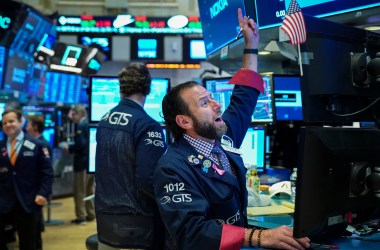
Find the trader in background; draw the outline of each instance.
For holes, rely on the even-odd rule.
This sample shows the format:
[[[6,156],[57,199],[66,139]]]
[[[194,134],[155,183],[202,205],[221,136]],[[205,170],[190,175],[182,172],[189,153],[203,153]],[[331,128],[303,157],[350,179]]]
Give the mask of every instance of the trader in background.
[[[72,220],[71,223],[81,225],[85,225],[87,221],[93,221],[95,218],[95,212],[92,198],[84,201],[84,197],[90,196],[94,194],[94,176],[87,173],[89,152],[88,154],[88,120],[86,115],[87,113],[84,106],[79,105],[71,107],[69,111],[69,117],[76,124],[74,139],[74,144],[59,143],[64,152],[74,154],[73,164],[74,170],[73,197],[74,196],[76,219]]]
[[[38,233],[40,223],[42,206],[46,204],[47,199],[51,193],[53,178],[52,166],[48,150],[37,140],[22,131],[22,125],[21,112],[17,110],[7,110],[2,115],[3,132],[7,135],[7,139],[0,143],[1,150],[0,159],[0,250],[6,250],[7,248],[4,233],[4,221],[9,217],[13,217],[17,230],[19,242],[20,250],[35,250],[37,245],[36,240]]]
[[[43,150],[46,150],[50,157],[51,162],[52,160],[52,149],[49,142],[44,138],[42,134],[45,128],[45,121],[44,117],[39,115],[34,115],[36,116],[28,116],[26,129],[27,133],[33,137],[34,138],[39,140],[43,146]],[[42,210],[41,209],[40,220],[40,227],[38,231],[37,232],[37,249],[40,250],[42,249],[42,239],[41,232],[43,232],[45,228],[44,226],[44,222]],[[52,196],[46,198],[50,201],[51,197]]]
[[[241,145],[251,120],[259,94],[263,89],[263,80],[257,72],[257,50],[259,39],[259,30],[254,20],[243,17],[241,9],[238,9],[238,19],[244,38],[244,49],[241,69],[230,79],[230,84],[235,84],[230,104],[222,115],[221,104],[212,99],[211,94],[202,86],[196,82],[190,81],[176,86],[170,90],[163,100],[163,112],[166,124],[175,138],[175,142],[171,144],[158,163],[154,180],[156,198],[163,221],[178,249],[237,250],[243,247],[293,249],[301,249],[309,247],[309,238],[293,239],[291,227],[282,226],[278,228],[266,230],[250,228],[247,223],[247,208],[246,169],[238,149]]]
[[[150,93],[151,79],[149,71],[144,65],[132,64],[123,69],[119,74],[121,100],[118,105],[105,114],[98,125],[96,138],[97,142],[95,172],[96,185],[95,202],[97,221],[97,228],[99,243],[99,250],[127,248],[162,249],[164,242],[164,228],[159,215],[157,206],[154,199],[153,178],[156,164],[161,155],[165,152],[166,146],[163,131],[159,123],[152,119],[143,109],[146,97]]]

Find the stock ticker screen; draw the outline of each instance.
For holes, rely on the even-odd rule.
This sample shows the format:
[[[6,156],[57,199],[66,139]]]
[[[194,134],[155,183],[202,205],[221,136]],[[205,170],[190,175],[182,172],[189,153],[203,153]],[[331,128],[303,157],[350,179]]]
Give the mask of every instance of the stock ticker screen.
[[[46,80],[44,90],[44,99],[43,97],[44,102],[60,102],[64,103],[73,104],[78,103],[81,91],[82,80],[82,76],[78,75],[56,72],[46,72]]]

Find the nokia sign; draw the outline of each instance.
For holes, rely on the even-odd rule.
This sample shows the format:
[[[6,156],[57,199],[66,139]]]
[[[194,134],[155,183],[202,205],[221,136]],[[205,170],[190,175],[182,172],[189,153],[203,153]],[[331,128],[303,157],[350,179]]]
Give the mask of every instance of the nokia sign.
[[[8,17],[6,17],[0,16],[0,29],[5,29],[9,28],[11,21],[12,20]]]

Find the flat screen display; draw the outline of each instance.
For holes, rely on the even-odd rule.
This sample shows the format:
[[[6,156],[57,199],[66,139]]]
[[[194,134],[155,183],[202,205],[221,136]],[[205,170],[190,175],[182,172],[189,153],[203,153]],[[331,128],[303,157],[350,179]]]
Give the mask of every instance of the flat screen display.
[[[94,75],[96,76],[90,76],[89,93],[89,122],[99,122],[105,114],[119,103],[120,99],[119,82],[119,78],[115,76],[100,76]]]
[[[29,77],[30,71],[34,64],[34,60],[33,56],[11,49],[10,49],[8,54],[8,58],[7,63],[4,79],[3,89],[9,91],[18,91],[27,93],[29,85]]]
[[[0,115],[2,115],[5,110],[6,104],[7,103],[0,103]]]
[[[272,74],[262,74],[264,82],[264,92],[259,95],[256,107],[254,113],[252,117],[252,122],[257,123],[269,123],[273,122],[273,97],[272,78]],[[230,99],[232,95],[234,84],[228,84],[228,82],[232,77],[228,77],[226,78],[221,78],[205,79],[203,83],[206,89],[212,94],[214,99],[220,103],[222,111],[224,112],[230,103]]]
[[[111,60],[111,55],[112,41],[111,37],[103,36],[93,36],[85,35],[83,36],[78,36],[78,43],[83,45],[86,46],[97,48],[102,52],[105,56],[104,60],[109,61],[107,60]]]
[[[119,103],[120,99],[119,85],[119,81],[118,77],[110,76],[90,76],[90,106],[90,122],[99,122],[102,117],[105,114]],[[164,121],[162,114],[162,100],[165,95],[168,91],[170,87],[170,80],[165,78],[152,78],[151,85],[151,92],[147,97],[145,102],[144,109],[147,113],[149,115],[158,122],[163,123]]]
[[[55,107],[51,106],[23,106],[22,109],[22,113],[27,119],[29,115],[30,116],[41,115],[44,117],[45,121],[45,127],[47,128],[51,127],[51,128],[56,126],[56,124],[55,117],[56,119],[55,112]]]
[[[237,35],[240,29],[239,24],[237,18],[237,8],[243,8],[243,14],[246,14],[244,0],[230,1],[213,1],[199,0],[198,2],[200,18],[201,20],[206,52],[208,56],[209,55],[221,48],[227,45],[236,39],[236,35]]]
[[[297,1],[301,8],[303,13],[312,16],[320,17],[324,17],[346,13],[359,10],[373,7],[380,6],[380,2],[377,0],[362,0],[360,1],[354,0],[298,0]],[[284,1],[255,1],[256,5],[257,12],[258,18],[258,24],[261,29],[273,27],[280,26],[285,15],[291,0],[286,0]]]
[[[6,48],[2,46],[0,46],[0,86],[2,85],[4,72],[5,68],[6,52]]]
[[[138,60],[162,60],[163,58],[163,37],[159,36],[152,37],[148,37],[134,36],[131,41],[131,59]]]
[[[241,146],[240,149],[245,167],[248,169],[254,168],[258,170],[258,172],[265,172],[265,163],[266,143],[265,126],[256,126],[254,127],[249,127]]]
[[[79,75],[70,74],[58,72],[47,72],[46,76],[46,80],[44,90],[44,96],[43,98],[44,102],[60,102],[68,104],[75,104],[79,102],[80,95],[83,77]]]
[[[151,117],[158,122],[163,123],[164,123],[164,119],[162,113],[162,101],[167,92],[169,91],[170,87],[170,80],[165,78],[152,78],[151,85],[151,89],[150,94],[146,97],[146,101],[144,107],[144,109],[147,113]]]
[[[40,43],[43,38],[51,29],[52,23],[43,17],[33,11],[29,10],[27,16],[21,26],[17,33],[15,38],[11,45],[11,48],[31,55],[36,51]]]
[[[88,159],[89,159],[88,169],[88,173],[95,173],[95,165],[96,147],[97,146],[96,135],[97,127],[93,126],[90,126],[88,129],[89,140],[88,141],[88,149],[89,155]]]
[[[276,120],[279,121],[298,121],[303,120],[302,107],[302,100],[301,93],[300,78],[299,76],[281,75],[274,75],[273,78],[274,93]]]
[[[30,68],[29,71],[29,79],[28,90],[28,94],[31,95],[39,97],[43,97],[47,70],[47,65],[35,62]]]

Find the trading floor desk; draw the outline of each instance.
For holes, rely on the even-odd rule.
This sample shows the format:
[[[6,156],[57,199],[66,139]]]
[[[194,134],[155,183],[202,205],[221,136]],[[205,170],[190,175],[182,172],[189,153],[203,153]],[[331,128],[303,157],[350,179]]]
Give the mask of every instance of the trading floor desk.
[[[317,242],[319,243],[323,243],[323,245],[317,244],[312,244],[311,249],[340,249],[349,250],[353,249],[358,250],[368,250],[373,249],[380,250],[380,231],[370,236],[362,237],[357,236],[353,235],[349,237],[338,236],[330,239],[325,242]],[[255,216],[248,216],[248,223],[250,226],[266,228],[273,228],[278,227],[282,225],[293,227],[293,218],[292,213],[284,214],[263,215]],[[271,197],[271,205],[266,207],[269,211],[271,206],[279,206],[277,205],[282,204],[283,201],[288,202],[289,199],[284,196],[280,197]],[[243,248],[244,250],[248,250],[250,248]],[[248,208],[254,210],[255,207],[251,208]],[[258,207],[259,211],[262,208]]]

